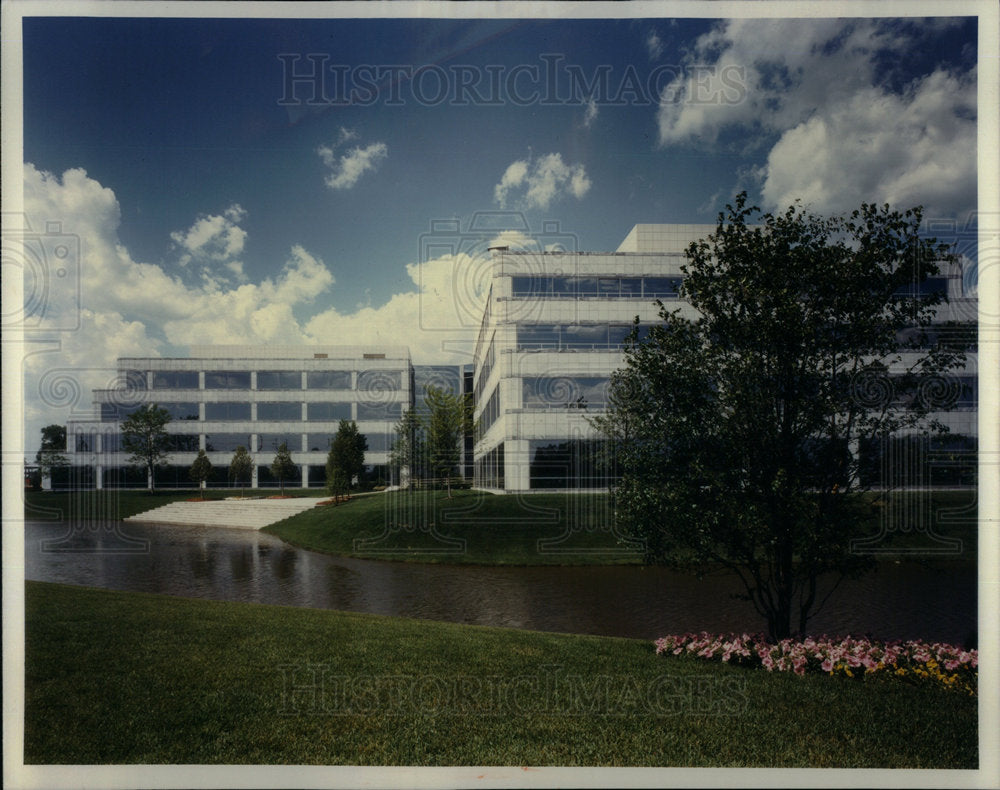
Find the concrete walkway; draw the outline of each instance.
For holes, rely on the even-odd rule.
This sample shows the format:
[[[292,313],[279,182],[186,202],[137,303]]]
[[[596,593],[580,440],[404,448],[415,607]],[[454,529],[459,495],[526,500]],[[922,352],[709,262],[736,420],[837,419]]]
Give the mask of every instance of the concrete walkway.
[[[240,528],[257,530],[312,508],[329,497],[298,497],[286,499],[234,499],[194,502],[176,502],[126,518],[129,522]]]

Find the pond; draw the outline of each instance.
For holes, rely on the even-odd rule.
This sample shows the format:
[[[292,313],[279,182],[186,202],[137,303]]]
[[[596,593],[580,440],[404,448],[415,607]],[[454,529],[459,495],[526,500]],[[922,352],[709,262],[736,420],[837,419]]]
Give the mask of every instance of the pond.
[[[470,624],[651,639],[670,633],[707,630],[715,632],[764,630],[764,623],[747,602],[732,597],[741,590],[734,576],[696,577],[662,568],[630,566],[526,567],[458,566],[392,562],[335,557],[295,548],[268,534],[250,530],[156,525],[82,523],[74,525],[28,522],[25,527],[25,575],[26,579],[169,595],[375,613]],[[889,564],[860,580],[845,580],[810,625],[810,633],[869,635],[882,639],[920,639],[961,644],[976,633],[976,569],[957,565],[958,570]]]

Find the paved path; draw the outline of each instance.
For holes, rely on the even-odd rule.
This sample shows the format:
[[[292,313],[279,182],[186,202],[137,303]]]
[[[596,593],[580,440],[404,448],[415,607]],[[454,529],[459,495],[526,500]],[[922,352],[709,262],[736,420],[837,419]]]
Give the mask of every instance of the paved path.
[[[252,529],[260,529],[311,508],[328,497],[298,497],[286,499],[239,499],[196,502],[179,501],[128,517],[127,522],[175,524]]]

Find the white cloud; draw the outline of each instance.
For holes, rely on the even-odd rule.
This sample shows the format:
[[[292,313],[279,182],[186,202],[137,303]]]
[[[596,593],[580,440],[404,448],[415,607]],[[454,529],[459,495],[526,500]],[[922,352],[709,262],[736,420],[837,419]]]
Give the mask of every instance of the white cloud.
[[[960,79],[939,71],[913,84],[904,95],[895,95],[876,88],[860,91],[848,100],[828,108],[785,132],[769,153],[762,190],[763,201],[770,206],[787,206],[797,198],[823,212],[844,211],[866,202],[887,203],[901,209],[924,204],[928,218],[933,214],[947,216],[976,198],[976,161],[975,80]]]
[[[358,137],[357,133],[341,127],[338,142],[330,146],[321,146],[316,150],[323,162],[332,171],[325,177],[325,182],[329,188],[339,190],[352,188],[366,171],[374,171],[387,156],[387,146],[381,142],[373,143],[365,147],[355,146],[342,155],[337,156],[337,150],[345,143]]]
[[[514,191],[524,191],[518,203],[527,209],[534,208],[546,210],[551,203],[568,195],[581,199],[590,190],[591,182],[582,164],[566,165],[560,153],[551,153],[534,160],[517,160],[508,166],[494,192],[496,203],[505,208]]]
[[[181,266],[187,266],[194,261],[202,264],[199,272],[203,280],[212,281],[227,278],[226,271],[230,272],[239,280],[245,280],[242,261],[238,260],[244,249],[247,233],[239,225],[246,217],[245,209],[234,203],[220,215],[199,216],[193,225],[185,232],[177,231],[171,233],[171,239],[182,252],[179,262]]]
[[[920,203],[951,216],[973,209],[975,201],[975,75],[935,72],[900,90],[881,83],[878,65],[902,58],[911,49],[927,45],[926,35],[952,23],[906,23],[866,19],[760,20],[746,19],[723,22],[698,39],[688,58],[686,72],[664,88],[658,112],[660,145],[715,142],[723,131],[739,129],[746,145],[771,144],[766,166],[760,173],[764,203],[770,208],[787,206],[795,197],[811,202],[817,211],[840,210],[864,201],[897,203],[902,207]]]
[[[584,128],[590,128],[591,126],[598,116],[599,108],[595,99],[592,97],[587,101],[584,113],[583,124]]]

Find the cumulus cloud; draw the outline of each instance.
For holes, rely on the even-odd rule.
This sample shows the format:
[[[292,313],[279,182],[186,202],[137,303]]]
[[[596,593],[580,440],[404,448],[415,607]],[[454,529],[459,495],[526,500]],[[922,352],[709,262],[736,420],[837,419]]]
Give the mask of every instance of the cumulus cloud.
[[[294,245],[276,274],[258,281],[233,284],[221,278],[204,277],[191,283],[159,265],[135,261],[119,238],[120,210],[115,194],[79,169],[68,170],[60,177],[25,164],[24,208],[33,229],[58,221],[63,234],[79,241],[80,254],[73,277],[47,282],[45,318],[33,336],[32,353],[25,358],[25,412],[29,422],[26,435],[30,444],[36,442],[40,425],[58,423],[91,407],[90,389],[108,387],[115,377],[115,358],[122,356],[184,356],[189,345],[218,343],[257,344],[388,344],[409,346],[415,361],[468,362],[474,331],[481,316],[482,292],[489,275],[489,258],[459,254],[403,265],[409,285],[383,304],[341,314],[320,300],[334,285],[334,277],[324,262],[299,245]],[[202,248],[218,234],[202,233],[202,217],[179,237],[193,249]],[[233,223],[243,215],[234,209],[219,215]]]
[[[356,146],[338,156],[337,151],[347,142],[357,138],[357,132],[341,128],[338,140],[330,146],[321,146],[316,150],[325,165],[331,171],[325,178],[326,185],[332,189],[341,190],[352,188],[366,172],[376,170],[381,161],[387,157],[387,146],[381,142],[373,143],[364,147]]]
[[[221,261],[231,260],[242,254],[247,234],[238,224],[247,216],[245,210],[237,204],[233,204],[220,215],[200,216],[186,232],[174,231],[170,238],[186,253],[181,264],[186,264],[193,256],[205,257]]]
[[[767,20],[745,19],[724,21],[698,39],[688,57],[685,70],[663,89],[657,115],[660,145],[716,142],[723,131],[739,129],[744,142],[771,146],[765,167],[760,171],[763,199],[769,208],[785,206],[795,197],[811,202],[816,210],[838,210],[866,201],[926,205],[949,215],[973,209],[975,198],[975,72],[952,75],[939,70],[900,89],[900,73],[884,66],[923,42],[927,34],[954,22],[912,24],[870,19],[811,19]]]
[[[923,204],[930,214],[947,214],[975,199],[976,191],[976,87],[973,79],[955,77],[938,71],[914,83],[903,95],[894,95],[875,88],[865,90],[783,133],[768,155],[761,194],[768,206],[787,206],[797,197],[823,211],[842,211],[866,202],[887,202],[902,209]]]
[[[583,126],[589,129],[597,117],[599,109],[598,105],[595,99],[591,96],[586,103],[583,120]]]
[[[582,164],[566,165],[560,153],[551,153],[533,160],[517,160],[508,166],[494,192],[495,201],[502,207],[506,207],[516,193],[520,193],[515,202],[526,209],[536,208],[545,210],[554,202],[568,195],[580,200],[590,190],[591,182]]]

